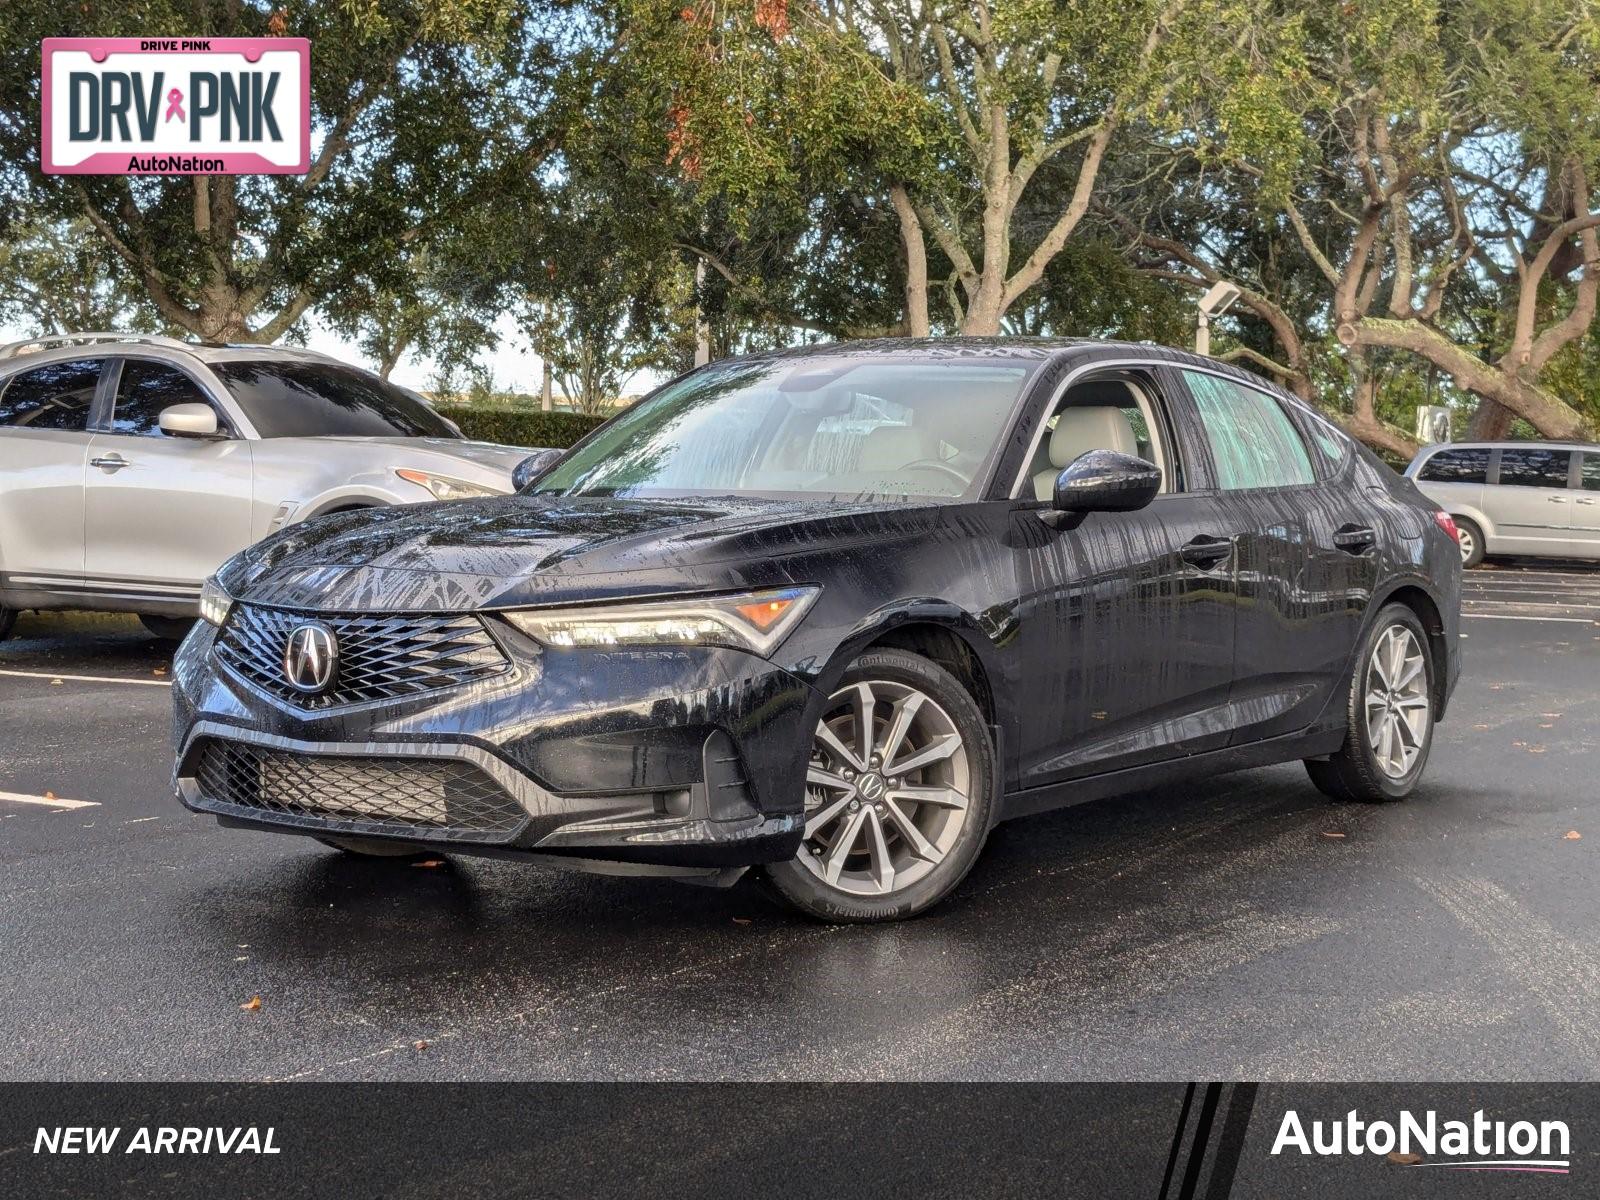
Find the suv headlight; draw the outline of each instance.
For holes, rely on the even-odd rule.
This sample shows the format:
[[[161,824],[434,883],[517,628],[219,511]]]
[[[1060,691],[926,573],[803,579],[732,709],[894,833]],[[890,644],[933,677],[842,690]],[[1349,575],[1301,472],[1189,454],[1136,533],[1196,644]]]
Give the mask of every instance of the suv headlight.
[[[453,477],[412,469],[397,469],[396,474],[402,479],[427,489],[437,500],[451,500],[503,495],[508,493],[502,490]]]
[[[206,580],[202,588],[199,601],[200,618],[218,628],[223,625],[229,615],[233,601],[232,597],[224,590],[214,576]]]
[[[768,656],[800,621],[821,589],[805,586],[723,595],[576,608],[510,611],[500,614],[518,629],[550,647],[563,649],[632,646],[723,646]]]

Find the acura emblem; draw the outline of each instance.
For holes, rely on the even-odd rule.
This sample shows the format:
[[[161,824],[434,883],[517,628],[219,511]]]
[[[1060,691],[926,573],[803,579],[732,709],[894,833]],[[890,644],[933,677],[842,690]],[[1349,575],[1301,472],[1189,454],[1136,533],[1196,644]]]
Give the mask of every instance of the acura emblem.
[[[284,661],[284,674],[290,685],[302,692],[315,693],[326,691],[333,682],[337,671],[338,649],[336,637],[328,626],[319,622],[310,622],[294,628],[287,639]]]

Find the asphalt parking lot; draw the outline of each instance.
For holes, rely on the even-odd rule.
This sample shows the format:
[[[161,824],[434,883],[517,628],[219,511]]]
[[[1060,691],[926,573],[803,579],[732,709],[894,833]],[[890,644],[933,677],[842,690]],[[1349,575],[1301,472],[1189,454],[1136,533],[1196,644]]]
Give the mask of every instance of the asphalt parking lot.
[[[748,883],[724,892],[646,880],[601,879],[470,858],[427,866],[353,861],[296,837],[221,829],[171,799],[166,651],[129,618],[27,614],[0,653],[0,1060],[4,1079],[434,1079],[551,1078],[1532,1080],[1600,1078],[1600,568],[1492,564],[1467,576],[1464,677],[1419,794],[1400,806],[1339,806],[1314,791],[1296,764],[1090,804],[1001,827],[965,887],[930,916],[892,928],[827,928],[788,916]]]

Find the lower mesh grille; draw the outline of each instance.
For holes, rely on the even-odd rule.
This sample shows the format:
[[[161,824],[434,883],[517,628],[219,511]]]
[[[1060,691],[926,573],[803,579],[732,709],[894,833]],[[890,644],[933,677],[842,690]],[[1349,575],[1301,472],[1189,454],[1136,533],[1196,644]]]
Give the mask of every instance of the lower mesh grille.
[[[392,833],[425,833],[430,837],[468,841],[501,841],[517,833],[527,819],[527,813],[504,789],[476,765],[456,759],[441,759],[293,754],[237,742],[209,739],[202,744],[194,761],[194,779],[202,798],[222,805],[290,818],[298,825],[316,824],[351,832]]]

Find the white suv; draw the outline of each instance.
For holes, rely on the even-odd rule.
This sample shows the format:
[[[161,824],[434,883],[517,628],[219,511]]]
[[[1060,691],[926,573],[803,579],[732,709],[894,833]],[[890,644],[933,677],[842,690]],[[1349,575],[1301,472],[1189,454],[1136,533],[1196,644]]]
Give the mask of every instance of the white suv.
[[[18,609],[79,608],[136,612],[158,636],[179,636],[197,612],[202,582],[230,555],[284,525],[347,509],[511,493],[514,469],[535,451],[463,440],[460,430],[413,393],[327,356],[298,349],[192,344],[171,339],[113,334],[75,334],[0,346],[0,639],[7,635]]]
[[[1465,566],[1476,566],[1486,553],[1600,560],[1600,445],[1541,442],[1451,443],[1424,447],[1405,470],[1421,492],[1454,517]]]

